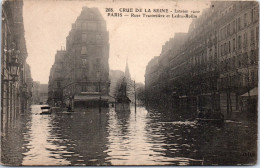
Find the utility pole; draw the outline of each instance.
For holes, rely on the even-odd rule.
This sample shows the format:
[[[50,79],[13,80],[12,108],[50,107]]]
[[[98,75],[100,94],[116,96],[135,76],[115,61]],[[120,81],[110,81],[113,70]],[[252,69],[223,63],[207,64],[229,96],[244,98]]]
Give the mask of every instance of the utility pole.
[[[99,70],[99,113],[101,113],[101,75]]]

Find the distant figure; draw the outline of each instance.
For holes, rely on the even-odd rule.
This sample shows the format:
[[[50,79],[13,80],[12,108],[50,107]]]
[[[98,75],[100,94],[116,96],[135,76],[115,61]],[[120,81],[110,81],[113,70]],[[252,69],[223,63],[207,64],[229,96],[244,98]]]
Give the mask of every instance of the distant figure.
[[[199,110],[198,117],[199,118],[204,118],[204,114],[200,111]]]
[[[220,112],[220,119],[224,119],[224,117],[223,113]]]
[[[114,107],[114,103],[112,103],[112,107]]]
[[[73,111],[72,110],[71,106],[69,104],[68,111],[69,112]]]
[[[205,118],[210,118],[210,117],[212,113],[211,114],[211,109],[208,109],[208,110],[205,115]]]

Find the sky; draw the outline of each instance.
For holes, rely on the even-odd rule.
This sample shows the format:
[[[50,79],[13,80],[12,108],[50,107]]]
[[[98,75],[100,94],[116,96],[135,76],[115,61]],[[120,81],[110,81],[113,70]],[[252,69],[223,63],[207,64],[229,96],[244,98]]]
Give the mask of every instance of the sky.
[[[71,29],[71,25],[75,22],[81,11],[83,6],[92,7],[97,7],[105,19],[109,33],[109,41],[110,45],[109,62],[110,69],[115,70],[120,70],[124,71],[126,63],[126,59],[128,59],[129,70],[132,78],[138,82],[144,83],[144,78],[146,66],[153,57],[160,55],[162,47],[170,38],[174,37],[174,34],[180,32],[187,32],[192,19],[168,18],[116,17],[108,17],[105,8],[113,8],[114,12],[118,12],[120,8],[133,8],[152,9],[169,9],[170,12],[175,9],[186,10],[184,9],[195,10],[201,10],[209,6],[209,2],[189,1],[122,1],[87,1],[43,0],[24,0],[24,18],[25,36],[28,54],[27,61],[31,68],[32,77],[34,81],[38,81],[43,84],[48,84],[50,69],[53,64],[56,51],[66,46],[66,38]]]

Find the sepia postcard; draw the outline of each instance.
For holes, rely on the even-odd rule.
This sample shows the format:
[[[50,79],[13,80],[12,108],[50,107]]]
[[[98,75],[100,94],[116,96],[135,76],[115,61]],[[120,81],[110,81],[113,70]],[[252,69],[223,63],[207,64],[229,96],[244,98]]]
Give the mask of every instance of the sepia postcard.
[[[8,166],[181,166],[233,166],[257,164],[258,100],[259,20],[259,3],[255,1],[247,1],[149,0],[2,0],[1,42],[1,165]]]

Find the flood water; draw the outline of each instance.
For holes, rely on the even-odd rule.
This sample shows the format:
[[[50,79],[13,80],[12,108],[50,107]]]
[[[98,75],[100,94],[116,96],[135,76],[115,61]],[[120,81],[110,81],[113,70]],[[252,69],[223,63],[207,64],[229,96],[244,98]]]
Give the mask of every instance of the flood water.
[[[152,108],[148,109],[144,107],[137,107],[137,112],[132,106],[130,112],[115,112],[114,108],[102,109],[101,113],[96,109],[88,109],[82,112],[65,113],[57,113],[49,115],[39,115],[41,105],[33,105],[28,113],[19,116],[13,126],[8,129],[6,134],[2,135],[2,152],[1,159],[3,164],[12,165],[101,165],[242,165],[255,164],[257,155],[256,149],[256,125],[249,122],[241,122],[230,120],[226,120],[223,126],[209,125],[202,125],[193,121],[187,121],[188,116],[181,112],[165,111]]]

